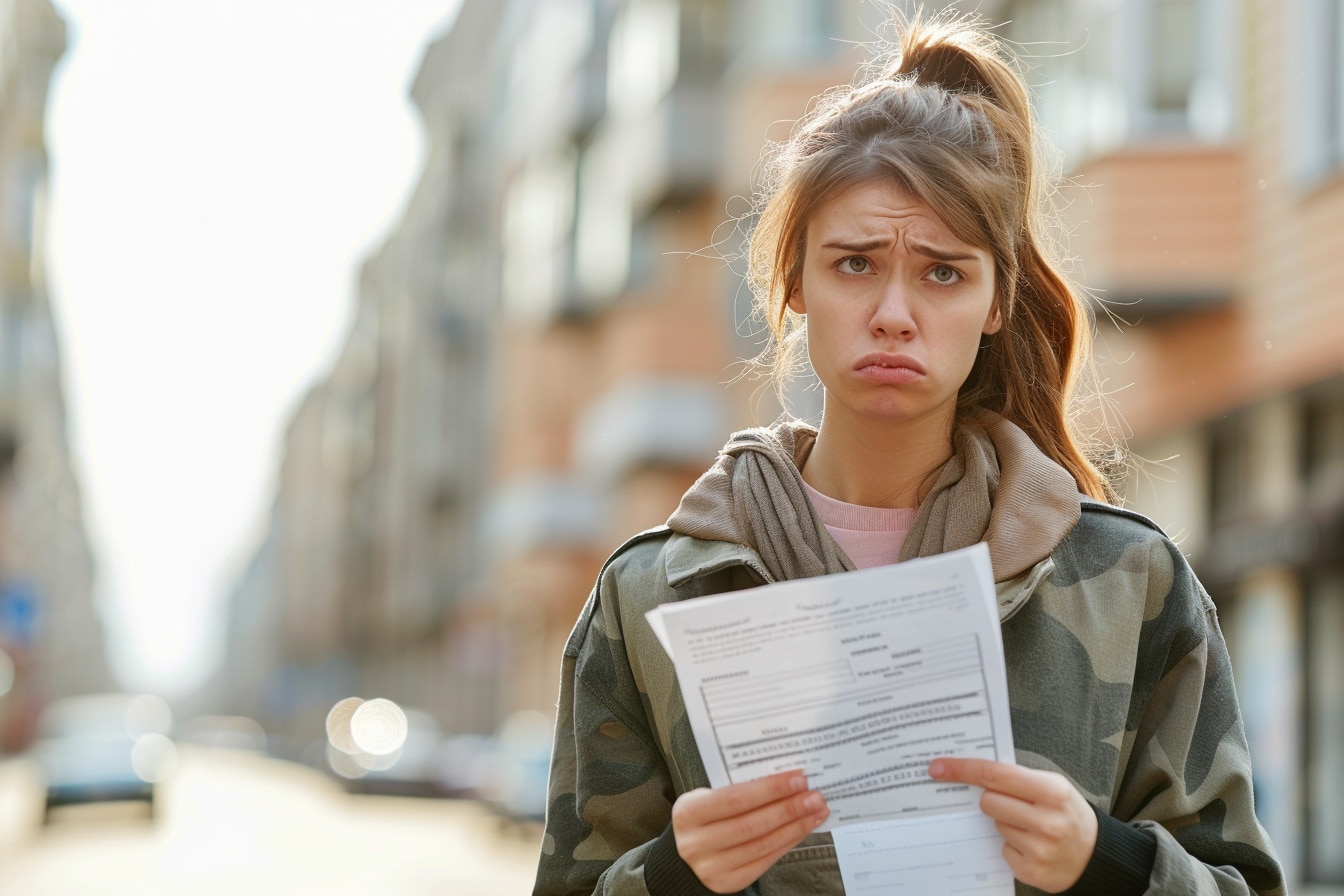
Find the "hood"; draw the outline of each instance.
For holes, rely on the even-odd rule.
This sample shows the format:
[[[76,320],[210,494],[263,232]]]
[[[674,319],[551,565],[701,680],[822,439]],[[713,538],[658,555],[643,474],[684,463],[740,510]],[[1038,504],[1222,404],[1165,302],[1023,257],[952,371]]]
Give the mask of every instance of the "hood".
[[[1044,455],[1021,429],[998,414],[982,411],[954,431],[954,451],[919,507],[901,559],[947,552],[983,541],[988,544],[996,583],[1010,583],[1036,570],[1075,525],[1081,513],[1077,485],[1067,471]],[[737,543],[759,554],[771,579],[778,581],[852,569],[853,565],[833,541],[808,501],[800,472],[815,442],[816,428],[798,420],[734,433],[711,468],[692,486],[667,522],[673,531],[703,540]]]

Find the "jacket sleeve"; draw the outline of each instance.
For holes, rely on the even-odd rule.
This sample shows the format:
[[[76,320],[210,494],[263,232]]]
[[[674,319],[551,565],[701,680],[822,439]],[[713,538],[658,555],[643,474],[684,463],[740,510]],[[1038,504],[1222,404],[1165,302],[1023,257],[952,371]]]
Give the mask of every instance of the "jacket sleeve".
[[[613,896],[649,896],[643,877],[644,864],[652,842],[670,821],[670,775],[649,733],[637,696],[620,639],[608,638],[599,607],[600,582],[590,597],[568,641],[562,660],[561,680],[548,789],[546,818],[534,896],[560,896],[564,894],[609,894]]]
[[[676,791],[664,757],[657,745],[627,653],[611,585],[604,603],[602,580],[614,578],[605,570],[570,636],[564,654],[548,792],[546,820],[534,895],[603,894],[607,896],[697,896],[710,893],[678,855],[669,822]]]
[[[1111,814],[1153,834],[1158,842],[1147,893],[1284,895],[1283,875],[1272,846],[1254,813],[1250,758],[1225,642],[1219,627],[1213,603],[1174,544],[1163,538],[1152,542],[1148,598],[1130,714],[1133,747]]]

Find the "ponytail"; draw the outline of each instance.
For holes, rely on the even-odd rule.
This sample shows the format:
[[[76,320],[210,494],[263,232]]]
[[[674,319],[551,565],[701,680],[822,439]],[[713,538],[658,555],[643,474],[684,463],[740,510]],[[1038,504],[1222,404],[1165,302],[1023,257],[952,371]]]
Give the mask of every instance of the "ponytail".
[[[808,223],[822,205],[854,185],[876,179],[893,179],[934,209],[958,238],[992,253],[1003,327],[988,337],[959,395],[958,410],[964,417],[980,406],[998,412],[1024,430],[1045,453],[1071,473],[1081,491],[1096,499],[1115,500],[1115,493],[1077,422],[1084,386],[1091,388],[1091,318],[1081,291],[1061,273],[1047,236],[1059,222],[1049,200],[1045,146],[1038,144],[1028,89],[1013,60],[997,39],[968,17],[945,13],[934,18],[893,19],[898,37],[865,66],[852,86],[827,92],[768,161],[766,183],[758,202],[761,212],[748,249],[749,280],[775,341],[764,356],[772,365],[780,383],[797,364],[804,320],[787,308],[787,297],[800,284]]]

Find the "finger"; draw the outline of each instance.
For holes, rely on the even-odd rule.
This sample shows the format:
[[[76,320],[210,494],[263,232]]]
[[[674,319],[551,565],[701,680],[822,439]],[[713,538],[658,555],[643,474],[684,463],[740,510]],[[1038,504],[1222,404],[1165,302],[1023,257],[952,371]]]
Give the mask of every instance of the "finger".
[[[793,847],[825,820],[829,813],[819,794],[812,793],[807,804],[807,811],[787,819],[756,837],[726,851],[732,858],[731,865],[739,867],[757,862],[772,857],[777,858]]]
[[[776,833],[792,826],[801,826],[809,830],[817,824],[812,818],[819,815],[824,818],[827,812],[824,799],[819,792],[806,791],[727,818],[720,818],[710,823],[698,824],[684,816],[679,818],[674,805],[674,828],[681,843],[683,838],[689,852],[722,853],[743,846],[748,847],[747,852],[734,864],[742,864],[771,849],[776,841],[787,836]],[[763,844],[755,848],[751,844]]]
[[[1003,857],[1018,880],[1035,888],[1049,892],[1059,892],[1072,886],[1078,880],[1086,866],[1088,855],[1061,856],[1054,845],[1042,843],[1039,838],[1030,833],[999,823],[995,824],[1004,838]]]
[[[1056,892],[1072,885],[1082,874],[1094,851],[1096,839],[1095,820],[1090,811],[1080,824],[1069,818],[1066,812],[1038,809],[1029,813],[1028,826],[1020,827],[995,818],[995,826],[1005,842],[1004,855],[1019,880],[1050,892]],[[1090,818],[1092,825],[1086,823]]]
[[[1033,803],[1060,806],[1068,801],[1072,787],[1060,776],[1012,764],[972,758],[938,758],[930,764],[929,775],[938,780],[960,782],[1011,795]]]
[[[756,838],[731,845],[711,835],[709,840],[715,851],[699,857],[678,841],[679,849],[683,849],[683,856],[703,880],[713,879],[731,890],[740,890],[756,880],[780,858],[799,843],[829,816],[822,800],[822,809],[790,820]]]
[[[797,821],[772,833],[768,840],[768,849],[766,841],[761,841],[761,850],[754,859],[749,859],[735,869],[740,878],[746,881],[741,889],[758,879],[770,867],[797,845],[819,825],[826,819],[827,813],[823,812]],[[741,860],[746,855],[738,855],[730,858]]]
[[[678,802],[682,807],[686,820],[697,825],[706,825],[718,820],[736,817],[806,790],[807,782],[801,771],[793,770],[754,780],[712,789],[703,788],[687,792]]]
[[[1034,877],[1034,867],[1025,854],[1020,850],[1005,835],[1005,844],[1000,852],[1017,879],[1024,880]]]
[[[1071,792],[1071,798],[1055,806],[1052,798],[1033,803],[1004,793],[986,789],[981,796],[980,809],[997,822],[1031,834],[1036,839],[1045,844],[1060,843],[1070,838],[1089,845],[1095,841],[1095,816],[1084,799],[1065,782]]]
[[[1034,804],[1011,795],[996,791],[986,789],[980,798],[980,807],[982,812],[995,821],[1017,828],[1025,830],[1036,827],[1039,823],[1041,815],[1047,811]]]
[[[1015,826],[1003,821],[995,820],[995,828],[1007,845],[1022,854],[1035,850],[1033,833],[1028,829]]]

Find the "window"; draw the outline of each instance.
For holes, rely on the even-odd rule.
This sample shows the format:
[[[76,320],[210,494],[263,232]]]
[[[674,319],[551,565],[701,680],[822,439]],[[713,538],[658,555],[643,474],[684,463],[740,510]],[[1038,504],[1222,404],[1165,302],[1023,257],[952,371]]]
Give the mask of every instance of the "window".
[[[1209,498],[1210,520],[1215,526],[1238,522],[1245,514],[1249,505],[1250,463],[1247,433],[1242,418],[1235,416],[1218,423],[1210,432],[1209,481]]]
[[[731,4],[729,31],[737,35],[750,35],[736,39],[736,49],[751,61],[779,65],[805,65],[835,55],[840,46],[835,42],[837,13],[834,0],[746,0],[746,2]]]
[[[1233,80],[1236,36],[1236,8],[1209,0],[1136,0],[1124,3],[1084,3],[1073,0],[1016,0],[1008,5],[1006,36],[1017,44],[1028,65],[1039,117],[1070,165],[1128,142],[1175,137],[1208,141],[1227,140],[1233,128],[1233,103],[1238,89]]]
[[[585,301],[609,300],[625,288],[631,274],[631,258],[634,242],[634,218],[630,182],[630,155],[624,152],[619,133],[605,130],[584,152],[579,167],[579,181],[575,228],[575,279],[578,291]]]
[[[1339,748],[1344,744],[1344,657],[1338,649],[1344,635],[1344,577],[1335,571],[1322,574],[1309,584],[1306,625],[1306,781],[1303,790],[1305,801],[1305,879],[1313,883],[1344,884],[1344,840],[1339,836],[1344,827],[1344,756]]]
[[[583,62],[592,50],[595,38],[592,8],[583,0],[550,0],[546,3],[535,4],[525,26],[513,37],[517,44],[509,57],[509,104],[522,121],[544,121],[566,106],[566,92]]]
[[[1332,502],[1344,500],[1344,384],[1338,381],[1307,396],[1302,405],[1303,412],[1300,469],[1301,477],[1307,493],[1319,501]]]
[[[7,171],[4,185],[5,209],[5,226],[11,245],[11,251],[30,252],[34,246],[34,228],[36,220],[37,206],[44,181],[45,168],[42,158],[34,152],[24,150],[12,161]]]
[[[613,25],[609,47],[608,101],[612,114],[638,116],[655,108],[676,80],[679,67],[680,45],[680,5],[674,0],[630,0],[629,5],[621,11]]]
[[[1183,123],[1188,113],[1191,95],[1198,73],[1198,58],[1191,48],[1197,37],[1197,3],[1193,0],[1155,0],[1151,9],[1149,45],[1153,48],[1151,72],[1148,82],[1148,106],[1158,120]]]
[[[569,281],[569,255],[575,203],[576,156],[569,150],[547,157],[539,158],[522,171],[506,190],[502,228],[502,295],[505,306],[512,314],[545,316],[558,310]]]
[[[1301,79],[1293,88],[1298,104],[1295,127],[1289,133],[1299,178],[1309,183],[1320,179],[1344,167],[1344,0],[1298,0],[1298,29],[1290,45],[1282,48],[1285,58],[1295,61],[1292,69],[1300,72]]]
[[[719,0],[683,0],[680,46],[679,80],[719,89],[726,61],[729,36],[727,21],[727,5]]]

